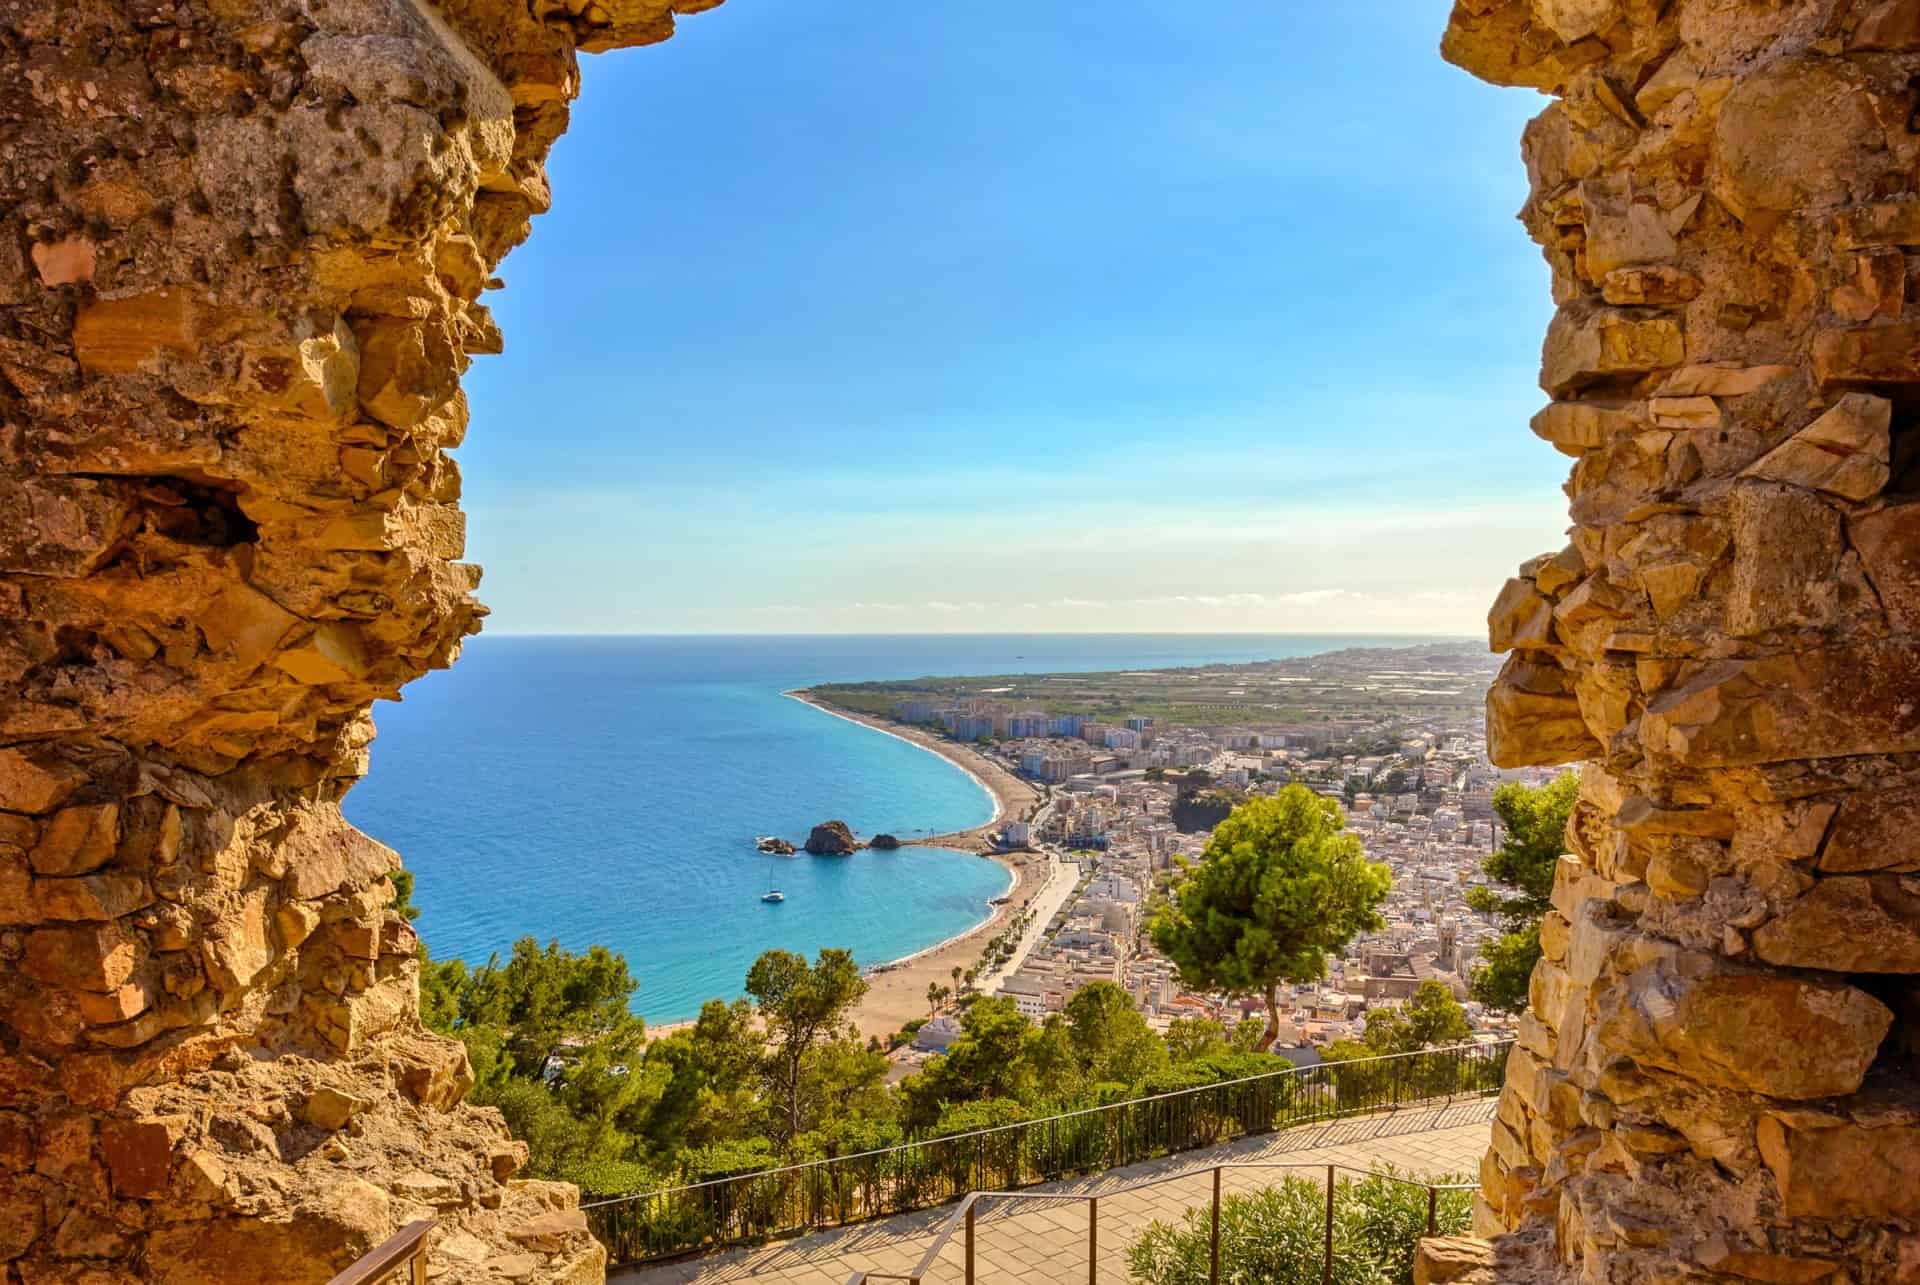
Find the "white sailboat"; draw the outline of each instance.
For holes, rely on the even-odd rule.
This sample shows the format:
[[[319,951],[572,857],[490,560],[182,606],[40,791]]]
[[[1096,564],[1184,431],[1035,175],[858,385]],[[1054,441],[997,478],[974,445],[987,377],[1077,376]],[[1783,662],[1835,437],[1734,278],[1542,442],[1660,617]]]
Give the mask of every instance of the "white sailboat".
[[[760,899],[765,903],[779,903],[785,901],[785,893],[774,886],[772,869],[770,864],[769,877],[769,885],[767,890]]]

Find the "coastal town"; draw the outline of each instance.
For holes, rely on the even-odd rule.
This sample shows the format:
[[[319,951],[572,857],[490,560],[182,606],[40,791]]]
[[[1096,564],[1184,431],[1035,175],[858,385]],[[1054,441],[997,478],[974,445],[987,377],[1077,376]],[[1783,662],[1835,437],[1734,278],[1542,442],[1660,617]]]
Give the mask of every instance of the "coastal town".
[[[1494,666],[1483,648],[1426,643],[1414,648],[1361,648],[1255,665],[1103,676],[1043,675],[817,688],[802,697],[945,754],[991,787],[1002,805],[994,824],[969,837],[1014,860],[1022,895],[949,954],[972,960],[970,989],[1009,997],[1020,1012],[1038,1020],[1062,1010],[1076,990],[1100,980],[1121,985],[1156,1030],[1182,1017],[1265,1024],[1263,1002],[1191,991],[1147,937],[1147,920],[1156,885],[1183,860],[1195,860],[1236,801],[1297,783],[1338,802],[1371,860],[1387,864],[1394,878],[1381,930],[1356,939],[1321,982],[1282,991],[1279,1053],[1308,1065],[1333,1041],[1359,1037],[1370,1011],[1404,1002],[1426,980],[1440,981],[1459,999],[1478,1038],[1506,1035],[1512,1018],[1470,1000],[1467,983],[1482,943],[1499,932],[1494,920],[1467,905],[1468,890],[1487,881],[1480,864],[1501,838],[1491,794],[1505,780],[1543,785],[1553,774],[1542,769],[1496,770],[1487,759],[1481,698]],[[961,1031],[952,1009],[932,1014],[920,998],[921,1025],[894,1057],[904,1072],[943,1050]],[[1155,712],[1129,714],[1129,699]]]

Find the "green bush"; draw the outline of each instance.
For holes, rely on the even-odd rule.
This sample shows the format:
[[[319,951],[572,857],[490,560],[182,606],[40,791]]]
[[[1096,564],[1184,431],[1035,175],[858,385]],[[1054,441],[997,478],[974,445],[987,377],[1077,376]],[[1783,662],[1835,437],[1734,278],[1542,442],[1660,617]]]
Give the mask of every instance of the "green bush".
[[[648,1192],[671,1184],[657,1169],[647,1164],[603,1158],[592,1158],[566,1170],[561,1177],[580,1187],[581,1201],[586,1202],[630,1195],[637,1192]]]
[[[1256,1193],[1227,1197],[1221,1209],[1221,1280],[1229,1285],[1313,1285],[1321,1279],[1325,1237],[1326,1199],[1323,1184],[1291,1176]],[[1336,1183],[1332,1275],[1333,1285],[1411,1285],[1413,1252],[1417,1240],[1426,1234],[1427,1194],[1422,1187],[1403,1184],[1381,1174],[1358,1180],[1345,1179]],[[1189,1211],[1179,1225],[1153,1222],[1128,1249],[1129,1273],[1136,1285],[1207,1285],[1210,1268],[1210,1209],[1203,1207]],[[1465,1230],[1470,1218],[1470,1192],[1441,1192],[1436,1216],[1438,1234],[1456,1234]]]
[[[956,1193],[976,1188],[1016,1186],[1024,1179],[1021,1160],[1022,1132],[1003,1128],[1028,1120],[1028,1111],[1022,1104],[1006,1099],[985,1099],[947,1107],[931,1135],[933,1144],[928,1150]]]
[[[780,1162],[770,1141],[762,1136],[749,1139],[722,1141],[691,1150],[683,1158],[683,1183],[692,1184],[742,1176],[774,1168]]]

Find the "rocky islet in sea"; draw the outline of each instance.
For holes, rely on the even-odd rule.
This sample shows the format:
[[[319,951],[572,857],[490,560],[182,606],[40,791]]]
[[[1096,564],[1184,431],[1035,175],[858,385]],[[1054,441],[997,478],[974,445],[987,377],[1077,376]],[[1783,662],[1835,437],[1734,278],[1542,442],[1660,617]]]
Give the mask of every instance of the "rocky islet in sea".
[[[855,838],[845,821],[835,819],[823,822],[813,827],[804,845],[804,849],[807,853],[818,856],[834,856],[851,855],[862,846]]]

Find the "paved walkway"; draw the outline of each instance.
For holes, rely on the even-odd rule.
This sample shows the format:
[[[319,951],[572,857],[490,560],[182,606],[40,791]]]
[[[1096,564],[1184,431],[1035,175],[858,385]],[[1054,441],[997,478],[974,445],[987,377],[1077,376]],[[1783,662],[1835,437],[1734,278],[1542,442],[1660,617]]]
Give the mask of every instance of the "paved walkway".
[[[1001,965],[976,981],[975,988],[983,994],[993,994],[1002,982],[1020,969],[1042,938],[1053,917],[1067,901],[1078,883],[1079,869],[1078,864],[1066,862],[1053,849],[1043,849],[1048,855],[1047,880],[1029,904],[1030,922],[1015,948]]]
[[[1213,1164],[1267,1161],[1373,1170],[1390,1167],[1422,1177],[1475,1175],[1488,1139],[1493,1100],[1483,1099],[1447,1107],[1423,1108],[1293,1129],[1079,1179],[1032,1188],[1028,1191],[1096,1194],[1149,1181],[1158,1184],[1148,1190],[1104,1198],[1099,1202],[1099,1285],[1122,1285],[1126,1280],[1125,1249],[1150,1220],[1176,1221],[1184,1210],[1209,1204]],[[668,1265],[610,1274],[609,1285],[710,1285],[751,1279],[769,1285],[844,1285],[855,1270],[903,1273],[918,1261],[955,1209],[948,1206]],[[1018,1281],[1023,1285],[1087,1285],[1087,1205],[1079,1201],[1002,1201],[983,1206],[977,1225],[976,1278],[982,1282]],[[926,1285],[957,1285],[963,1278],[960,1234],[955,1233]],[[1280,1174],[1241,1170],[1224,1175],[1228,1192],[1269,1185]]]

